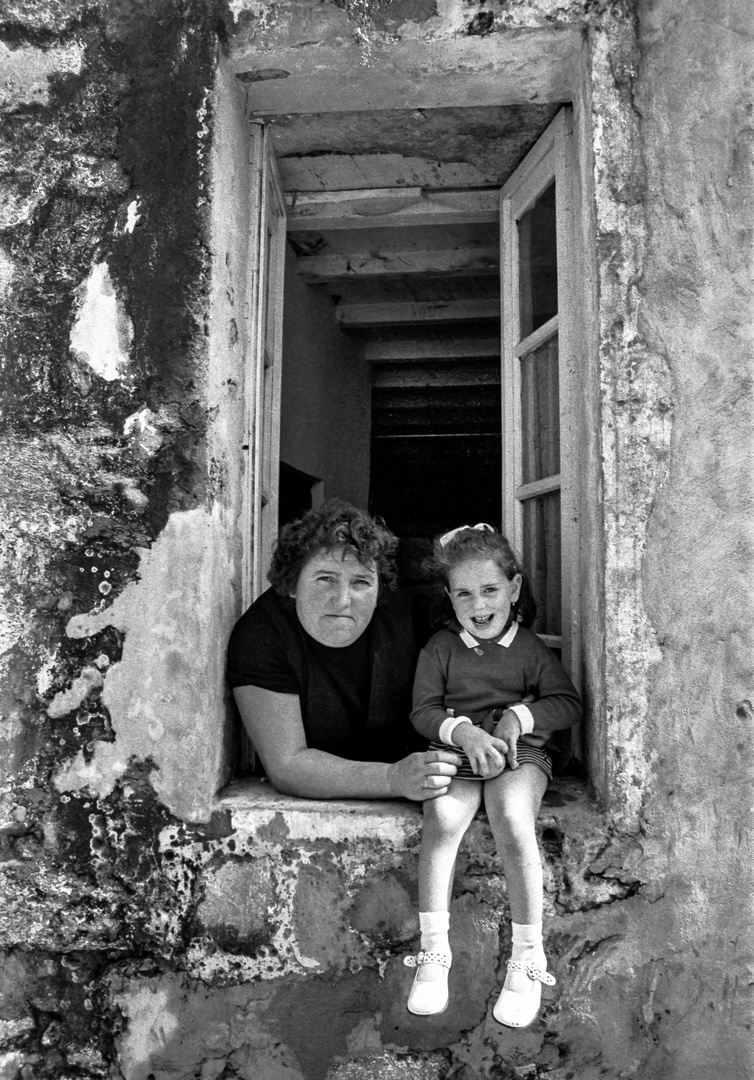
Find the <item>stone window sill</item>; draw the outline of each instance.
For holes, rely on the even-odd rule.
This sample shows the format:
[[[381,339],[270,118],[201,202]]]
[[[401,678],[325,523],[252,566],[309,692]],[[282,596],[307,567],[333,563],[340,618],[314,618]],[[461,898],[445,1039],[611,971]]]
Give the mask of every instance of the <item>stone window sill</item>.
[[[234,828],[252,827],[256,829],[284,818],[290,840],[330,839],[335,841],[358,840],[381,837],[394,842],[398,834],[419,834],[422,816],[420,804],[405,800],[307,799],[280,794],[267,780],[253,778],[234,781],[218,795],[216,809],[230,814]],[[592,831],[602,820],[602,816],[588,794],[583,782],[567,778],[558,778],[549,786],[538,819],[538,827],[543,830],[556,823],[560,833],[571,835]],[[477,818],[485,823],[485,816],[482,811]]]

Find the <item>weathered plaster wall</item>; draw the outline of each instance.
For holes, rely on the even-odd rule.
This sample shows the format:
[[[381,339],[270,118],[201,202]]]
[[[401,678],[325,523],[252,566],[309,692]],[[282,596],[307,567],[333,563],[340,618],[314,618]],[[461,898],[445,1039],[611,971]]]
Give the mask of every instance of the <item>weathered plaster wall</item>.
[[[392,39],[438,42],[529,28],[588,26],[578,124],[595,128],[592,169],[598,284],[585,476],[592,485],[585,553],[588,688],[595,708],[590,764],[605,805],[596,810],[571,785],[552,792],[539,825],[547,876],[547,945],[559,982],[538,1023],[525,1032],[503,1031],[489,1016],[508,947],[505,890],[485,824],[477,821],[462,850],[454,901],[454,1003],[443,1017],[421,1022],[402,1011],[407,979],[399,958],[414,942],[418,813],[411,807],[311,807],[212,795],[223,774],[221,656],[239,601],[242,386],[248,350],[245,326],[245,137],[241,97],[221,58],[225,32],[296,32],[351,33],[341,4],[302,4],[233,3],[229,14],[202,3],[16,3],[0,16],[0,41],[10,74],[2,89],[0,280],[3,298],[3,696],[0,849],[0,1076],[5,1080],[48,1078],[362,1080],[366,1077],[702,1080],[751,1076],[751,684],[751,144],[751,14],[743,0],[643,0],[638,4],[392,0],[378,29]]]
[[[1,1076],[104,1075],[112,1007],[95,1004],[94,976],[117,955],[141,953],[145,925],[160,911],[153,842],[172,812],[204,821],[226,766],[223,646],[237,607],[238,426],[244,327],[234,334],[232,297],[209,308],[218,291],[246,281],[230,226],[209,198],[213,174],[218,192],[231,198],[247,157],[244,148],[218,163],[215,108],[229,125],[233,109],[222,99],[234,96],[243,117],[243,94],[217,73],[219,14],[210,4],[20,3],[3,6],[0,23],[2,47],[0,264],[4,417],[2,440],[2,750],[0,771],[3,972],[0,1047]]]
[[[654,1053],[658,1071],[669,1059],[692,1074],[705,1052],[705,1029],[714,1017],[720,1075],[743,1076],[752,1070],[751,1048],[724,1037],[725,1029],[749,1030],[754,1012],[750,996],[740,991],[752,962],[750,925],[753,878],[751,805],[754,713],[752,709],[752,555],[754,551],[753,396],[754,323],[752,316],[754,201],[754,14],[749,5],[734,0],[716,5],[652,3],[643,6],[640,42],[645,66],[635,95],[642,123],[647,185],[647,241],[639,329],[651,349],[666,362],[672,379],[673,425],[667,481],[660,491],[649,523],[643,567],[644,596],[659,648],[646,705],[653,723],[648,748],[652,768],[643,813],[645,831],[667,862],[666,901],[672,905],[672,945],[662,951],[663,964],[678,971],[676,986],[663,992],[670,1005],[682,994],[687,1006],[683,1017]],[[692,994],[695,949],[705,956],[703,991]]]
[[[324,497],[340,496],[362,506],[367,506],[369,489],[370,417],[371,392],[369,367],[346,336],[336,326],[332,302],[329,297],[303,283],[298,275],[293,251],[287,249],[285,305],[281,407],[281,460],[324,481]]]

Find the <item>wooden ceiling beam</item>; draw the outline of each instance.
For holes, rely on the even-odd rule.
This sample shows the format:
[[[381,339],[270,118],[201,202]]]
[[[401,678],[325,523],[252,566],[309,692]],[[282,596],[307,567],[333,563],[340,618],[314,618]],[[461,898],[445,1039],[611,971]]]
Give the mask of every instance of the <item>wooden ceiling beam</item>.
[[[497,298],[481,298],[483,299],[396,303],[343,303],[335,306],[336,320],[344,327],[425,324],[500,319],[500,306]]]
[[[470,368],[456,365],[442,365],[438,367],[431,365],[412,366],[402,365],[397,369],[393,367],[387,368],[377,364],[372,370],[371,383],[373,390],[389,390],[438,388],[442,390],[459,387],[500,386],[500,366],[474,366]],[[382,403],[375,401],[375,408]]]
[[[499,220],[499,193],[497,189],[469,190],[427,190],[417,187],[343,191],[291,193],[288,197],[287,232],[308,231],[325,232],[335,230],[373,228],[401,228],[407,226],[478,224],[497,224]]]
[[[372,341],[365,342],[363,349],[363,357],[369,363],[432,360],[450,360],[483,357],[499,357],[501,350],[500,335],[491,335],[483,338],[450,338],[440,341],[409,337],[398,340]]]
[[[371,191],[377,189],[482,189],[494,183],[497,175],[487,176],[475,166],[466,162],[441,162],[423,157],[412,157],[397,153],[358,154],[326,153],[301,156],[280,157],[279,167],[284,190],[289,193]]]
[[[373,253],[330,254],[314,256],[300,256],[297,261],[299,275],[308,283],[323,283],[363,277],[400,277],[408,275],[442,275],[465,276],[497,275],[499,271],[499,247],[495,245],[490,247],[447,249],[431,251],[398,251],[384,250]]]

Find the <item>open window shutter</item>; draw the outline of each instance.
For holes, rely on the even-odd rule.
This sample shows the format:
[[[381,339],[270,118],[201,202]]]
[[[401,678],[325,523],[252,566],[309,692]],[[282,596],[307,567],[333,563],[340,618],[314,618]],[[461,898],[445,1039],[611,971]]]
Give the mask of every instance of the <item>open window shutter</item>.
[[[266,574],[278,528],[278,494],[284,266],[285,262],[286,216],[285,202],[269,131],[263,124],[252,123],[251,128],[251,182],[252,187],[250,240],[249,351],[247,371],[246,424],[244,443],[249,456],[246,473],[245,512],[246,518],[243,586],[245,607],[266,587]]]
[[[576,478],[578,474],[573,427],[574,366],[577,361],[573,304],[578,291],[573,278],[573,178],[571,109],[562,109],[501,191],[501,240],[503,459],[504,530],[512,541],[530,575],[537,603],[535,630],[552,647],[560,651],[563,663],[577,686],[580,680]]]
[[[278,529],[278,499],[283,306],[286,223],[285,201],[269,132],[263,124],[251,123],[250,183],[251,187],[249,248],[248,351],[246,366],[244,450],[246,455],[245,484],[243,509],[244,537],[242,585],[244,610],[266,587],[266,575]],[[254,768],[255,752],[245,732],[241,732],[238,765],[241,772]]]

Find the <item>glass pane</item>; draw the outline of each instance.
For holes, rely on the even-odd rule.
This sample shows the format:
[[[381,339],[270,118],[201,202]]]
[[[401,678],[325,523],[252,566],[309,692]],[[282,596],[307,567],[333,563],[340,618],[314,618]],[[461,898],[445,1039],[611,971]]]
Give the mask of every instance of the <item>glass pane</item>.
[[[521,357],[521,407],[522,483],[527,483],[559,473],[560,469],[559,440],[559,405],[558,340],[556,334],[537,349]]]
[[[545,495],[527,500],[523,503],[523,562],[530,579],[537,607],[537,615],[533,628],[536,633],[561,635],[561,566],[560,491],[555,491]]]
[[[264,367],[268,367],[273,363],[275,322],[273,312],[275,298],[273,294],[275,285],[271,271],[271,262],[273,247],[275,243],[275,235],[273,225],[268,223],[267,232],[267,239],[263,280],[265,284],[264,303],[264,329],[265,333],[264,350]],[[272,200],[272,191],[267,195]]]
[[[555,201],[555,181],[539,197],[518,222],[519,248],[520,338],[524,338],[557,314],[557,251]]]

